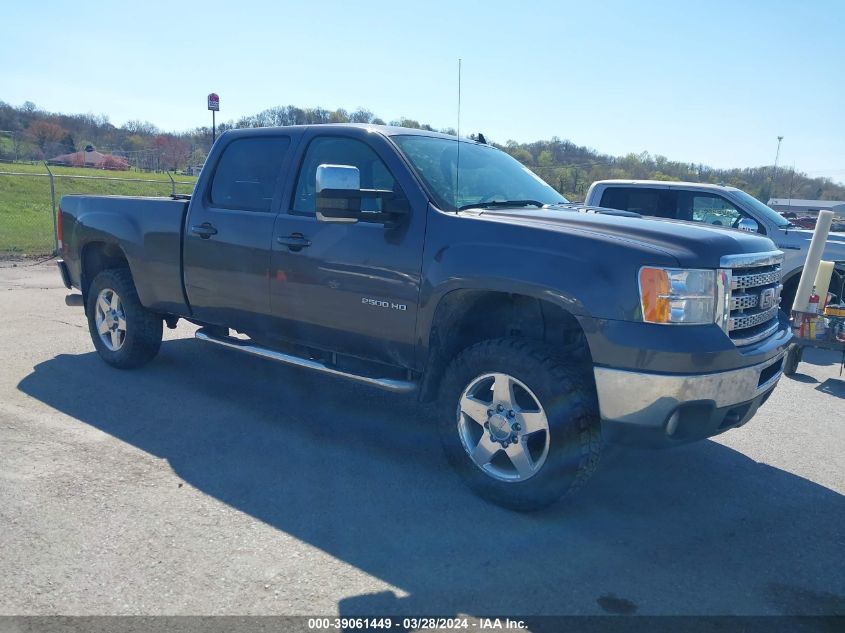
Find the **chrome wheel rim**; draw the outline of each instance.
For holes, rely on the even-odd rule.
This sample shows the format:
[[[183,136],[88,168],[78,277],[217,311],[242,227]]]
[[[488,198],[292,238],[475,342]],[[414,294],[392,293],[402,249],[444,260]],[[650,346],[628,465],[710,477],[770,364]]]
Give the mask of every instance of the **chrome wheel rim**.
[[[126,334],[126,318],[123,306],[119,296],[113,289],[107,288],[101,291],[97,298],[95,309],[95,322],[97,331],[101,341],[110,351],[117,351],[124,345]]]
[[[548,454],[550,441],[548,418],[538,398],[525,384],[510,375],[502,373],[487,373],[479,376],[473,380],[460,396],[457,414],[457,428],[464,450],[475,465],[488,475],[500,481],[513,482],[525,481],[538,473],[544,464]]]

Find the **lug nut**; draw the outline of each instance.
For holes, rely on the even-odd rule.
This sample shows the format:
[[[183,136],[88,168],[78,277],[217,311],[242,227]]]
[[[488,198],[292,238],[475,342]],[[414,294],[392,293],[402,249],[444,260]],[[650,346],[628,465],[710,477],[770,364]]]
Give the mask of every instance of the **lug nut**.
[[[517,432],[521,430],[522,427],[521,426],[519,423],[515,423],[512,425],[512,429]]]
[[[488,409],[487,412],[488,417],[492,416],[494,413],[493,409]]]
[[[517,435],[513,434],[511,438],[511,440],[515,445],[518,441],[518,439]]]
[[[489,421],[485,421],[483,425],[485,429],[489,429]]]
[[[507,448],[509,445],[511,443],[507,440],[506,440],[502,442],[502,446],[503,448]]]
[[[507,415],[509,419],[510,418],[514,418],[515,417],[515,413],[513,410],[509,410]]]
[[[496,408],[498,412],[502,412],[504,410],[504,406],[502,404],[498,404]]]

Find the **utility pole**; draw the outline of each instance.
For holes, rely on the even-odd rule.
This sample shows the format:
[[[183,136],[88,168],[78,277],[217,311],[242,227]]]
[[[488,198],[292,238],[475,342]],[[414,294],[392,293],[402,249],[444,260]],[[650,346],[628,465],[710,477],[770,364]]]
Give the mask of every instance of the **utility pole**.
[[[784,137],[779,135],[777,138],[778,142],[777,147],[775,160],[771,180],[769,197],[772,198],[774,195],[774,188],[776,184],[777,173],[777,169],[781,144]]]
[[[787,210],[791,210],[791,201],[793,193],[794,178],[795,172],[795,167],[793,163],[791,174],[789,194],[789,199],[788,203]]]

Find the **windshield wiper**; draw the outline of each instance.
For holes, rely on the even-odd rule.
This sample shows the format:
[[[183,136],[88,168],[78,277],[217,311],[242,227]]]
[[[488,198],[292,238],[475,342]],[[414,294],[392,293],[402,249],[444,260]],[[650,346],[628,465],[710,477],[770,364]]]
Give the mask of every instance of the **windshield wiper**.
[[[530,206],[535,206],[539,208],[546,206],[546,203],[534,200],[508,200],[506,201],[493,201],[481,202],[464,205],[458,208],[458,211],[470,209],[499,208],[521,207]]]

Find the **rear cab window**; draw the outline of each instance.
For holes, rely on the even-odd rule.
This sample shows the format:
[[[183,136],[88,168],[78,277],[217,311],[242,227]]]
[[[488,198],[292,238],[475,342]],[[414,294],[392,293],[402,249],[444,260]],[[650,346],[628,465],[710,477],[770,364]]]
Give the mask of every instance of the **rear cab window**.
[[[604,191],[599,206],[639,213],[643,215],[676,219],[675,196],[673,191],[666,189],[639,187],[609,187]]]
[[[224,149],[215,171],[209,195],[209,201],[212,206],[231,209],[255,211],[270,211],[283,160],[291,142],[290,138],[285,136],[243,138],[231,142]]]

